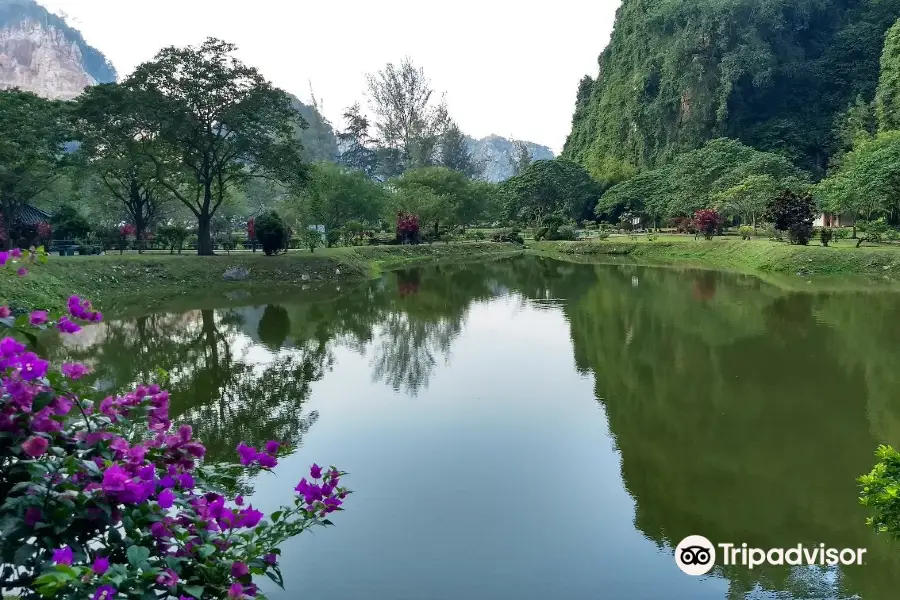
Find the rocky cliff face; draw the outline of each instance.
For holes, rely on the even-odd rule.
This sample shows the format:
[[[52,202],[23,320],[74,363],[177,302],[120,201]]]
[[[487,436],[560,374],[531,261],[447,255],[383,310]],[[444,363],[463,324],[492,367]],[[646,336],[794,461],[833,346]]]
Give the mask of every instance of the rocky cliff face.
[[[78,31],[68,26],[63,19],[49,12],[32,0],[0,0],[0,89],[19,88],[36,93],[47,98],[68,100],[77,97],[85,87],[101,82],[114,82],[118,78],[115,69],[99,51],[88,45]]]
[[[513,173],[514,146],[512,141],[496,135],[492,135],[478,140],[467,137],[470,152],[477,163],[483,165],[484,170],[482,175],[483,179],[493,182],[500,182],[512,177]],[[550,148],[530,142],[525,142],[532,154],[532,160],[554,159],[554,155]]]

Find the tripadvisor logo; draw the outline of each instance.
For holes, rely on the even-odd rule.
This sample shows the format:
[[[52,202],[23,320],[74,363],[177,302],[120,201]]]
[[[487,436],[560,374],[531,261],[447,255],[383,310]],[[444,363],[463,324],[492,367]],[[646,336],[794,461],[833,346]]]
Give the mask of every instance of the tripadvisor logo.
[[[763,549],[750,547],[746,544],[720,543],[716,545],[703,536],[691,535],[682,540],[675,549],[674,556],[677,565],[686,574],[696,576],[708,574],[717,563],[724,566],[743,566],[750,569],[763,565],[789,565],[793,566],[810,565],[828,566],[845,565],[862,565],[866,548],[828,548],[824,544],[808,547],[801,544],[788,548]]]

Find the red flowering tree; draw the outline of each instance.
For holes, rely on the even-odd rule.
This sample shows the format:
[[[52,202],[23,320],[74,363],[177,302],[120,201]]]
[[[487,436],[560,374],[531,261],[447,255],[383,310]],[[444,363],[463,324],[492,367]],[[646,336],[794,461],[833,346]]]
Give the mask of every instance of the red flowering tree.
[[[257,251],[256,250],[256,245],[257,241],[256,236],[255,222],[255,218],[250,217],[247,223],[246,229],[248,242],[251,246],[253,252]]]
[[[264,599],[254,580],[265,575],[281,586],[280,544],[312,527],[332,524],[326,517],[340,509],[349,491],[339,485],[344,472],[314,464],[297,485],[292,503],[268,515],[225,493],[241,476],[272,469],[289,449],[274,439],[258,449],[241,443],[235,448],[239,464],[215,465],[203,463],[206,450],[189,425],[174,426],[168,416],[169,394],[156,385],[140,385],[125,395],[111,396],[83,382],[91,367],[78,363],[53,364],[21,340],[35,340],[38,331],[50,329],[65,334],[77,333],[83,324],[103,321],[87,300],[71,296],[65,312],[54,314],[39,310],[15,318],[8,307],[0,305],[0,327],[13,335],[0,337],[0,522],[4,533],[0,540],[0,596],[32,600],[48,598],[106,600],[125,598],[174,598],[204,600]],[[25,266],[47,258],[27,251],[0,252],[0,266],[11,265],[25,276]]]
[[[398,212],[396,231],[398,242],[402,244],[415,244],[419,242],[420,236],[420,228],[418,216],[413,214],[400,211],[402,212]]]
[[[122,225],[118,229],[118,247],[121,255],[128,246],[129,239],[133,237],[135,233],[135,226],[127,223]]]
[[[715,234],[721,222],[720,214],[714,209],[701,209],[695,212],[694,221],[694,225],[697,231],[705,236],[707,240],[711,240]]]

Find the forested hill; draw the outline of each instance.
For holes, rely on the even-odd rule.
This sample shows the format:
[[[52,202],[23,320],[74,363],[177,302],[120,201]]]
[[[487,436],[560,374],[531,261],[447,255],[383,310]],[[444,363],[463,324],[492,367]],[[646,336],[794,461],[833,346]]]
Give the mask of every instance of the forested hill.
[[[628,169],[623,163],[639,168],[668,162],[678,152],[697,148],[712,138],[731,137],[762,150],[777,151],[817,175],[821,175],[837,145],[835,127],[859,93],[870,100],[876,88],[885,33],[900,15],[900,0],[622,0],[611,41],[598,59],[599,69],[596,79],[585,77],[579,85],[572,130],[562,155],[583,163],[599,178]]]

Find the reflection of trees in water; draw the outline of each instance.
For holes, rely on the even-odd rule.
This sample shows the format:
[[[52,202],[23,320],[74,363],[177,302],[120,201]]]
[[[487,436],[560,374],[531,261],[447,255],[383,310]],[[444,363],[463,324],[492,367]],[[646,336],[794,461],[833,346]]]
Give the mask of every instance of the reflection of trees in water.
[[[429,377],[436,363],[436,355],[440,354],[448,359],[452,342],[462,329],[462,319],[451,320],[447,319],[434,322],[415,321],[406,314],[389,313],[377,329],[378,342],[374,350],[373,369],[373,380],[383,381],[396,390],[402,390],[414,396],[420,388],[427,387]]]

